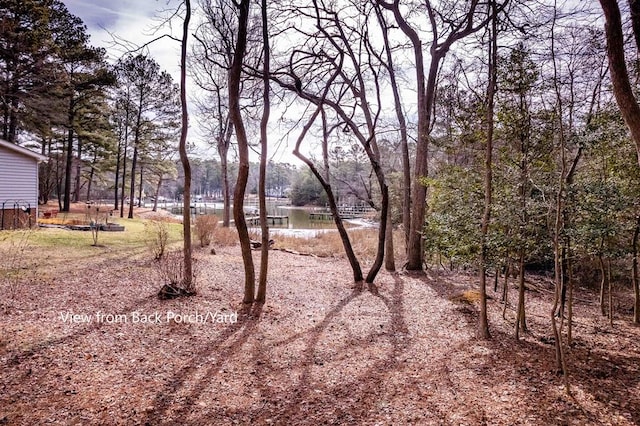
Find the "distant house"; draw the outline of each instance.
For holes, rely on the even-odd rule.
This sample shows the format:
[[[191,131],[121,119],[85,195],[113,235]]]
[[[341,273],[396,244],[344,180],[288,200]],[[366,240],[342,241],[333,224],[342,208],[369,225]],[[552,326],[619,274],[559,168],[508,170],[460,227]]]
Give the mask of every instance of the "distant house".
[[[0,139],[0,230],[33,226],[37,223],[38,211],[38,163],[49,160],[47,157],[31,151],[27,149]]]

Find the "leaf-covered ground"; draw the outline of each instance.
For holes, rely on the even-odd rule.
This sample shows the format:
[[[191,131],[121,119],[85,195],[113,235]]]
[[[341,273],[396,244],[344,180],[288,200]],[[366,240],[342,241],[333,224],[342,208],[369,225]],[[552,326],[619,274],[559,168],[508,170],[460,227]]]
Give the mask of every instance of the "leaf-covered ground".
[[[203,251],[197,254],[199,294],[195,297],[160,302],[155,295],[161,286],[152,261],[145,258],[105,259],[95,255],[91,261],[36,273],[35,279],[21,286],[0,316],[0,424],[195,424],[352,425],[449,424],[490,425],[541,424],[640,424],[640,328],[629,324],[629,314],[616,319],[613,330],[599,312],[593,293],[578,291],[573,346],[567,351],[572,397],[565,394],[562,378],[555,373],[549,316],[552,287],[542,279],[527,294],[528,331],[518,343],[513,336],[513,288],[506,321],[502,320],[502,307],[497,296],[489,301],[492,341],[475,340],[477,307],[453,297],[474,286],[471,277],[443,273],[418,275],[381,273],[374,288],[354,289],[348,264],[342,259],[305,257],[277,251],[270,252],[268,304],[247,311],[238,302],[242,300],[243,274],[239,248],[219,248],[216,256]],[[90,323],[70,323],[68,314],[90,315]],[[172,314],[191,315],[192,323],[179,323],[166,317]],[[143,317],[158,323],[141,323]]]

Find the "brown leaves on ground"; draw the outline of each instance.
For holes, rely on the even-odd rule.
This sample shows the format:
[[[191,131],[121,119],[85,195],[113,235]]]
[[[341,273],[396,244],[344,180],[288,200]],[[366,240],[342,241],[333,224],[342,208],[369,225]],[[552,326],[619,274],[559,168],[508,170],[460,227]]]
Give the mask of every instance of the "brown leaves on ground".
[[[575,345],[568,351],[573,397],[565,396],[561,378],[555,374],[549,321],[550,293],[545,291],[527,293],[528,332],[520,342],[513,341],[513,301],[508,309],[508,321],[502,321],[499,295],[489,301],[492,341],[476,341],[477,304],[450,300],[474,286],[471,277],[450,274],[393,275],[382,272],[376,286],[362,291],[353,290],[347,261],[297,256],[279,251],[272,252],[267,305],[247,308],[236,303],[242,299],[243,271],[238,247],[223,247],[213,257],[204,251],[198,253],[198,296],[160,302],[155,295],[162,284],[156,280],[151,260],[127,259],[82,265],[69,275],[49,274],[24,288],[10,310],[0,315],[0,424],[311,424],[473,424],[605,424],[628,425],[640,423],[640,329],[619,318],[613,331],[599,314],[592,294],[579,291],[576,309]],[[90,323],[62,321],[66,314],[92,315]],[[198,322],[197,313],[211,316],[208,323]],[[179,314],[184,323],[174,321]]]

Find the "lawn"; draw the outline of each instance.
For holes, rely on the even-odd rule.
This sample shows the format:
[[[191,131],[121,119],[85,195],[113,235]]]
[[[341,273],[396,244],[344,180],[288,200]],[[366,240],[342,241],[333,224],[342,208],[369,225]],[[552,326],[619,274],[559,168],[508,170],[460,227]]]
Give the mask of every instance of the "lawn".
[[[19,231],[0,231],[0,254],[5,261],[5,265],[13,264],[24,269],[72,268],[74,264],[99,260],[101,261],[143,256],[150,251],[149,245],[154,235],[154,231],[148,227],[150,221],[143,219],[129,219],[117,218],[109,221],[125,226],[125,232],[113,232],[99,231],[98,236],[98,245],[94,246],[94,240],[90,231],[77,231],[64,228],[43,228]],[[182,225],[177,223],[164,223],[168,230],[168,242],[170,246],[176,246],[182,239]],[[63,220],[68,221],[84,221],[84,216],[71,214]]]

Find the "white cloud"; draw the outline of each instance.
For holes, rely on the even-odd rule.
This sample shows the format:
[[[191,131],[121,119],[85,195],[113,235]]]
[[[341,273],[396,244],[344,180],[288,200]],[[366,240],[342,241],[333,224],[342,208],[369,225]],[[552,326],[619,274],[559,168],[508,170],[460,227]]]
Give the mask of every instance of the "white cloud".
[[[148,0],[144,1],[111,0],[107,2],[100,0],[66,0],[65,4],[71,13],[81,18],[85,23],[91,36],[91,43],[95,46],[106,48],[110,60],[114,61],[128,49],[122,45],[114,45],[114,37],[122,44],[127,44],[131,48],[148,43],[164,34],[169,34],[173,31],[180,30],[181,26],[174,22],[173,28],[167,25],[159,27],[161,22],[159,17],[163,14],[162,10],[170,10],[178,7],[179,2],[173,1],[168,3]],[[177,80],[179,75],[179,42],[166,37],[148,45],[148,52],[157,62]]]
[[[91,44],[106,49],[110,61],[115,61],[126,52],[126,48],[122,46],[114,46],[114,36],[122,42],[127,41],[136,46],[141,46],[165,34],[178,38],[182,36],[182,20],[177,16],[170,25],[159,26],[162,17],[175,10],[181,4],[181,0],[139,0],[135,1],[125,0],[65,0],[65,4],[71,13],[81,18],[85,23],[91,36]],[[165,37],[148,45],[148,52],[160,65],[161,69],[165,70],[173,76],[175,82],[179,83],[180,67],[180,42]],[[192,101],[189,108],[190,120],[189,141],[196,141],[203,156],[212,156],[214,150],[204,141],[201,133],[197,127],[197,112]],[[300,162],[291,155],[291,149],[286,142],[271,140],[273,145],[269,157],[277,161]],[[194,98],[196,90],[195,85],[187,79],[188,98]],[[252,161],[258,161],[257,155],[252,153]],[[197,17],[193,16],[191,22],[195,24]],[[277,128],[277,124],[271,126]]]

